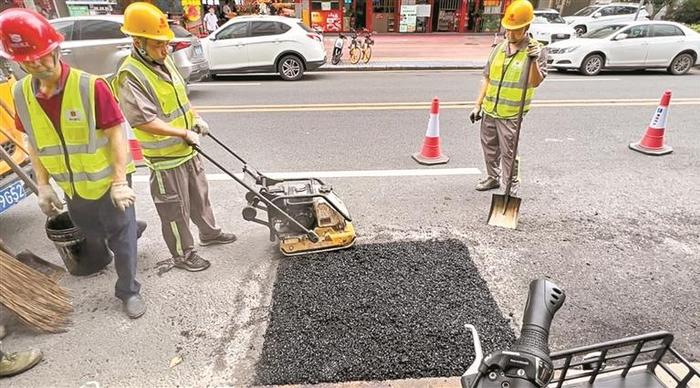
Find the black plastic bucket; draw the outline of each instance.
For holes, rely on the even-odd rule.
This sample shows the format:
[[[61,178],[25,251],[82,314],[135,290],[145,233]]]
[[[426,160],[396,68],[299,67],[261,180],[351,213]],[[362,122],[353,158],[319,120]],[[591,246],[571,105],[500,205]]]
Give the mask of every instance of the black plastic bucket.
[[[111,255],[104,241],[91,241],[85,238],[84,233],[77,227],[73,223],[67,211],[56,216],[49,218],[46,223],[46,232],[48,237],[55,245],[69,273],[73,275],[80,276],[90,275],[99,271],[111,262]]]

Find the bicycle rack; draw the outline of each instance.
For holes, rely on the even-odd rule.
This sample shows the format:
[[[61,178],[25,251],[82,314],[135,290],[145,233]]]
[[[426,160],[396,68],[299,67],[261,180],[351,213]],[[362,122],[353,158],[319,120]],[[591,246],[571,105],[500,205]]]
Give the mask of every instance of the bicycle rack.
[[[658,371],[663,370],[667,381],[673,380],[677,384],[671,387],[682,388],[700,385],[700,372],[671,346],[674,336],[670,333],[662,331],[577,348],[553,353],[551,357],[554,367],[554,377],[548,386],[559,388],[564,386],[569,387],[619,388],[626,387],[651,388],[669,388],[662,381]],[[681,376],[674,372],[664,360],[681,364],[688,370]]]

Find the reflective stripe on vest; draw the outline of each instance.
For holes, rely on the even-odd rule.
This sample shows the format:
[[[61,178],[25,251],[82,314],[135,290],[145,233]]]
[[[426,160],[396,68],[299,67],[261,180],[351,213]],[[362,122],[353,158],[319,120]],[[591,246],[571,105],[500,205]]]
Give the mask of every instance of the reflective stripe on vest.
[[[28,136],[29,142],[36,151],[39,159],[50,175],[71,199],[76,193],[82,198],[94,200],[101,198],[110,188],[112,181],[111,153],[106,135],[96,128],[94,93],[96,77],[75,69],[71,69],[64,87],[60,113],[61,131],[57,131],[37,100],[33,88],[31,75],[16,84],[13,91],[18,115]],[[136,170],[129,158],[127,174]]]
[[[155,71],[133,56],[128,56],[118,71],[118,78],[120,83],[123,76],[131,75],[148,95],[152,101],[156,102],[157,114],[158,118],[173,127],[185,129],[192,129],[194,122],[194,118],[189,100],[186,93],[185,82],[169,57],[165,60],[165,65],[171,77],[172,82],[167,81],[158,75]],[[176,166],[194,156],[193,149],[182,138],[170,136],[155,135],[136,127],[134,133],[142,148],[144,156],[148,158],[176,158]]]
[[[483,109],[485,113],[495,118],[510,119],[517,117],[521,101],[523,88],[528,83],[524,78],[525,72],[524,66],[527,61],[527,50],[520,50],[513,56],[507,57],[505,51],[508,42],[504,40],[495,50],[492,54],[489,71],[489,82],[483,104]],[[534,87],[528,87],[526,95],[524,113],[528,111],[534,91]]]

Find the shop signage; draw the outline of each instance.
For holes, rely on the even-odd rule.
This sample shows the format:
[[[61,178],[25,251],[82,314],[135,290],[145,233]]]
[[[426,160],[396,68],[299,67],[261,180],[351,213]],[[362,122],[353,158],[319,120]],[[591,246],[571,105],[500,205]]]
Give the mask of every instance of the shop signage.
[[[311,12],[311,28],[319,28],[326,32],[340,32],[342,29],[342,21],[341,14],[340,10],[329,10],[325,11],[315,11]]]
[[[421,5],[416,5],[416,17],[430,17],[431,15],[431,5],[429,4],[419,4]]]
[[[400,19],[399,32],[415,32],[416,28],[416,5],[402,5],[400,11]]]

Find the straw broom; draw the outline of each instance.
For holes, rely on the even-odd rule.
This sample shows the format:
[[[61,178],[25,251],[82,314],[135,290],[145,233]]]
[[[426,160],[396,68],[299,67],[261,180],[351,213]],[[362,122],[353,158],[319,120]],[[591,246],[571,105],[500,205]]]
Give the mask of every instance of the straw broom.
[[[64,331],[64,327],[69,323],[69,315],[73,310],[67,290],[59,285],[52,279],[20,262],[0,249],[0,303],[14,313],[26,324],[41,331],[53,333]]]

